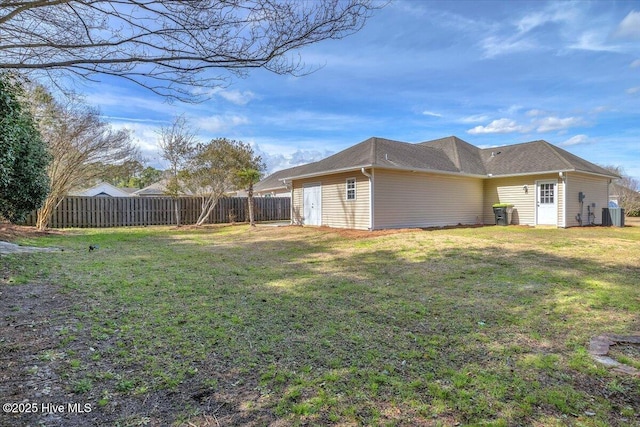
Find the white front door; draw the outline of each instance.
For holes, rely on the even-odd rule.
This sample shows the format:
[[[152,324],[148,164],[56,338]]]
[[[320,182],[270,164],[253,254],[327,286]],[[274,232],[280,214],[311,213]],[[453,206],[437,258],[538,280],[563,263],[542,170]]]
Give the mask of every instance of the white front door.
[[[543,225],[557,225],[557,217],[558,213],[557,206],[557,181],[539,181],[537,184],[537,197],[536,224]]]
[[[308,225],[321,225],[321,188],[320,184],[311,184],[303,186],[303,224]]]

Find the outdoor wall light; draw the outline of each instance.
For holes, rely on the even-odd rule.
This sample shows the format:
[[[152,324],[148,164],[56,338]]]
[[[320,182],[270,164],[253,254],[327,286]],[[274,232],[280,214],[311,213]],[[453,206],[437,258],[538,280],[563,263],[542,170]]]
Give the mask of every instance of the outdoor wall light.
[[[528,194],[528,186],[526,185],[523,186],[523,192],[524,190],[525,194]]]

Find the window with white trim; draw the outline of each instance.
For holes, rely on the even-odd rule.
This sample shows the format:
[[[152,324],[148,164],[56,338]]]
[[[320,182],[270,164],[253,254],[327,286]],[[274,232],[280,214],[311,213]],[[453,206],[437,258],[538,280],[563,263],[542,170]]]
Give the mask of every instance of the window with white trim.
[[[348,178],[346,181],[346,200],[356,200],[356,179],[354,178]]]

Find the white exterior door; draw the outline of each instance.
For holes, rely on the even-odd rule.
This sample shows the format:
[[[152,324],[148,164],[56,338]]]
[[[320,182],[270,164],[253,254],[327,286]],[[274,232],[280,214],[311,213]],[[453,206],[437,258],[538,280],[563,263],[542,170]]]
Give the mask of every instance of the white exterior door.
[[[303,223],[306,225],[321,225],[321,188],[320,184],[311,184],[303,186],[303,216],[304,214]]]
[[[536,224],[541,225],[557,225],[557,218],[558,214],[557,203],[557,181],[539,181],[537,184],[537,197],[536,201],[537,205],[536,212]]]

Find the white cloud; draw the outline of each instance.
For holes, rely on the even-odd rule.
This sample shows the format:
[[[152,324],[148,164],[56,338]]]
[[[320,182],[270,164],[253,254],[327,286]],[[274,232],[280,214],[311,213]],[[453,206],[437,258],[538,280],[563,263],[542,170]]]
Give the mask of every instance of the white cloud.
[[[537,44],[533,40],[520,39],[512,37],[506,37],[508,38],[493,36],[488,36],[481,41],[481,46],[484,52],[484,58],[493,58],[498,56],[517,52],[528,51],[537,48]]]
[[[214,133],[218,133],[223,131],[227,131],[235,127],[249,123],[249,119],[243,116],[237,115],[216,115],[212,116],[195,118],[191,120],[195,126],[204,131]]]
[[[520,111],[523,107],[519,105],[515,104],[510,106],[505,110],[500,110],[500,112],[510,115],[515,114]]]
[[[640,12],[636,12],[635,10],[629,13],[621,22],[618,27],[615,33],[616,36],[621,38],[636,39],[640,39]]]
[[[437,113],[429,111],[423,111],[422,114],[426,116],[437,117],[442,117],[442,114]]]
[[[277,171],[299,165],[317,161],[327,157],[335,152],[328,150],[314,150],[298,149],[294,151],[290,151],[290,146],[275,145],[268,143],[261,143],[259,144],[254,142],[253,145],[256,154],[260,155],[266,166],[266,174],[268,175]],[[316,143],[312,146],[321,146],[321,144]],[[269,154],[274,152],[278,154]]]
[[[546,132],[566,129],[572,127],[583,125],[584,121],[580,118],[574,117],[563,118],[553,117],[547,117],[542,119],[536,120],[535,123],[538,132]]]
[[[627,95],[628,94],[633,95],[637,93],[640,93],[640,87],[633,87],[626,90]]]
[[[485,126],[477,126],[471,129],[467,130],[467,133],[472,134],[483,134],[506,133],[521,132],[525,132],[528,130],[522,126],[517,124],[517,122],[511,119],[503,118],[492,121],[489,125]]]
[[[132,139],[139,148],[143,158],[150,163],[151,166],[159,168],[165,168],[164,162],[161,158],[158,145],[158,141],[161,124],[156,125],[148,124],[143,121],[134,119],[128,119],[125,121],[111,122],[112,128],[116,130],[126,129],[131,132]]]
[[[537,109],[533,109],[526,112],[526,116],[531,117],[537,117],[545,114],[545,112],[541,110]]]
[[[633,61],[630,65],[631,68],[636,68],[640,67],[640,59],[636,59],[638,60]]]
[[[571,49],[599,52],[617,52],[621,50],[620,46],[606,44],[607,35],[602,31],[589,30],[579,35],[576,41],[568,46]]]
[[[492,58],[501,55],[518,52],[549,49],[548,44],[539,40],[539,35],[535,34],[533,30],[548,24],[569,23],[576,20],[576,14],[581,11],[565,3],[559,4],[552,3],[540,11],[536,11],[525,15],[519,19],[503,24],[499,34],[494,33],[483,38],[480,43],[483,50],[485,58]]]
[[[520,33],[526,33],[536,28],[549,23],[565,22],[573,20],[575,17],[575,12],[567,3],[559,4],[550,3],[545,10],[538,12],[530,13],[517,21],[516,26]]]
[[[111,111],[116,108],[119,114],[140,115],[140,111],[151,112],[166,115],[171,115],[175,114],[176,106],[167,102],[159,101],[156,97],[150,96],[138,96],[122,95],[120,90],[112,90],[109,86],[105,86],[104,91],[95,92],[85,95],[84,99],[90,105],[98,107],[102,111]]]
[[[581,144],[586,143],[588,142],[588,138],[587,135],[581,134],[572,137],[558,144],[561,146],[568,146]]]
[[[265,125],[296,129],[298,132],[302,130],[341,131],[357,124],[361,124],[362,119],[357,116],[344,115],[306,110],[298,110],[294,111],[287,111],[277,115],[261,117]]]
[[[231,91],[221,91],[217,94],[226,100],[233,103],[237,105],[241,105],[242,106],[247,104],[257,96],[251,91],[242,91],[235,90]]]
[[[489,119],[489,115],[480,114],[476,114],[478,115],[473,115],[462,118],[458,120],[461,123],[478,123],[485,122]]]

